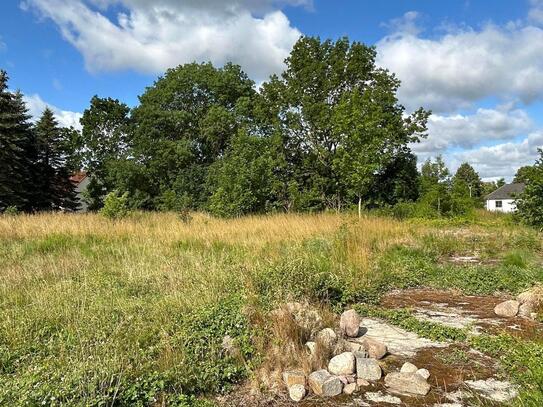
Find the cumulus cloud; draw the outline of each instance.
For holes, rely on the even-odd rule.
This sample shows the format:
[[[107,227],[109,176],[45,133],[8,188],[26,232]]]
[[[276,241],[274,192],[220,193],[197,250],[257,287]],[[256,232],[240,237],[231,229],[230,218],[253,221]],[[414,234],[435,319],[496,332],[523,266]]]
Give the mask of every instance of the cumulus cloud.
[[[52,105],[48,104],[37,94],[33,94],[31,95],[26,95],[23,97],[33,121],[37,121],[47,106],[53,111],[53,112],[59,124],[63,127],[68,127],[72,126],[77,129],[81,129],[80,120],[82,116],[82,113],[64,110]]]
[[[527,103],[543,99],[543,29],[535,25],[519,23],[511,23],[504,27],[489,24],[478,30],[467,28],[450,31],[437,38],[426,38],[407,32],[402,32],[389,35],[378,42],[378,63],[396,73],[402,83],[399,93],[400,100],[411,110],[421,105],[438,112],[450,112],[460,108],[472,107],[473,103],[488,97],[497,97],[506,100],[518,100]]]
[[[458,163],[467,161],[473,165],[483,178],[488,179],[492,179],[505,178],[510,180],[518,168],[525,165],[533,165],[535,161],[539,156],[538,149],[543,147],[543,131],[538,131],[530,134],[523,140],[519,142],[508,142],[489,147],[485,146],[469,151],[461,152],[453,155],[452,159]]]
[[[533,127],[533,122],[527,113],[521,109],[516,109],[511,105],[504,105],[494,109],[479,108],[471,115],[456,114],[448,115],[432,115],[429,120],[428,129],[429,137],[412,147],[418,153],[438,154],[443,153],[452,148],[472,148],[484,141],[504,141],[529,132]]]
[[[24,8],[37,10],[42,16],[51,19],[59,27],[64,38],[81,52],[88,71],[105,71],[131,69],[147,73],[158,73],[182,63],[210,61],[219,66],[230,61],[240,64],[257,82],[266,79],[270,74],[282,71],[285,59],[301,34],[278,7],[282,5],[311,6],[310,0],[285,0],[281,1],[265,0],[159,0],[155,1],[137,0],[93,0],[89,3],[82,0],[26,0],[23,4]],[[115,20],[109,19],[105,11],[112,6],[120,7]]]

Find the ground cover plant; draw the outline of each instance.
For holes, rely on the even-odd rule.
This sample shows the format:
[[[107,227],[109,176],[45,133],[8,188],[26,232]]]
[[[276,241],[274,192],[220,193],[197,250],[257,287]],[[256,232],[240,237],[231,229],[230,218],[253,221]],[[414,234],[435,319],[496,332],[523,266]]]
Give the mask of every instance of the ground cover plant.
[[[133,212],[114,220],[98,214],[73,214],[5,215],[0,217],[0,405],[212,405],[214,396],[231,390],[235,384],[250,379],[263,361],[270,342],[266,334],[266,312],[291,300],[308,301],[334,313],[356,303],[360,312],[378,317],[433,338],[473,343],[477,349],[501,355],[504,373],[523,384],[522,401],[527,405],[541,400],[541,342],[488,335],[471,340],[465,331],[418,322],[408,312],[385,311],[377,306],[382,295],[396,288],[423,287],[454,289],[470,294],[492,294],[498,292],[514,295],[543,280],[540,234],[535,230],[514,224],[508,217],[480,213],[476,218],[460,220],[399,220],[367,213],[361,220],[357,215],[329,213],[255,216],[225,220],[198,213],[190,214]],[[227,334],[239,350],[236,354],[225,353],[221,342]],[[473,264],[455,264],[453,256],[475,256],[479,261]],[[529,369],[512,372],[518,363]]]

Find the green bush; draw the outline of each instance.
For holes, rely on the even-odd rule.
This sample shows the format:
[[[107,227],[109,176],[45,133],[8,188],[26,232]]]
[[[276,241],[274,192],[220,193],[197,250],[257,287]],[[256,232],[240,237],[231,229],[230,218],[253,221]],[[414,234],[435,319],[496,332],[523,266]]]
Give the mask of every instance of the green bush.
[[[19,212],[18,208],[14,206],[9,206],[4,210],[3,214],[7,216],[14,216],[18,214]]]
[[[128,203],[128,193],[126,192],[120,196],[116,190],[107,194],[104,200],[104,206],[99,212],[104,216],[110,219],[119,219],[123,218],[127,216],[129,212]]]

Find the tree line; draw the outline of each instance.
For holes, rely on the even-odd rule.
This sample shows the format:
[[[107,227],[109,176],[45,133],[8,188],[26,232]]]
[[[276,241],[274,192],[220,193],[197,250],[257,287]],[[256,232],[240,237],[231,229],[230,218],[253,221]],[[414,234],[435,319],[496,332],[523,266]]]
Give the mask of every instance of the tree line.
[[[81,120],[82,131],[60,128],[49,108],[35,125],[31,125],[20,93],[10,93],[7,89],[7,74],[3,71],[0,82],[0,211],[12,206],[28,212],[75,207],[73,187],[67,180],[69,173],[84,168],[91,180],[86,197],[91,209],[100,209],[107,194],[123,195],[130,208],[148,210],[206,210],[222,217],[276,211],[318,211],[328,209],[392,207],[405,202],[418,202],[420,207],[441,214],[459,213],[482,202],[485,186],[471,166],[463,164],[452,178],[441,159],[425,162],[419,174],[416,158],[408,146],[426,137],[429,112],[421,108],[409,115],[396,97],[400,82],[391,72],[376,66],[376,49],[345,38],[335,41],[303,36],[294,46],[282,74],[272,76],[258,87],[238,66],[230,63],[218,68],[209,63],[181,65],[168,71],[143,92],[136,107],[131,108],[117,99],[93,97]]]

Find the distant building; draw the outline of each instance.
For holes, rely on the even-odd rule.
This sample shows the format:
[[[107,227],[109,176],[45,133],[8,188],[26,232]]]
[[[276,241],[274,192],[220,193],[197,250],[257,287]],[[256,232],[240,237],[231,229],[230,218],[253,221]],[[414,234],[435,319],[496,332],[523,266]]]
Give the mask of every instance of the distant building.
[[[486,209],[490,211],[497,211],[507,213],[516,212],[516,198],[525,190],[525,184],[521,183],[512,183],[504,185],[485,197],[486,203]]]
[[[79,207],[75,210],[78,212],[88,212],[88,205],[84,198],[84,193],[87,189],[90,182],[90,178],[86,172],[82,171],[71,175],[70,180],[75,186],[76,195],[79,203]]]

